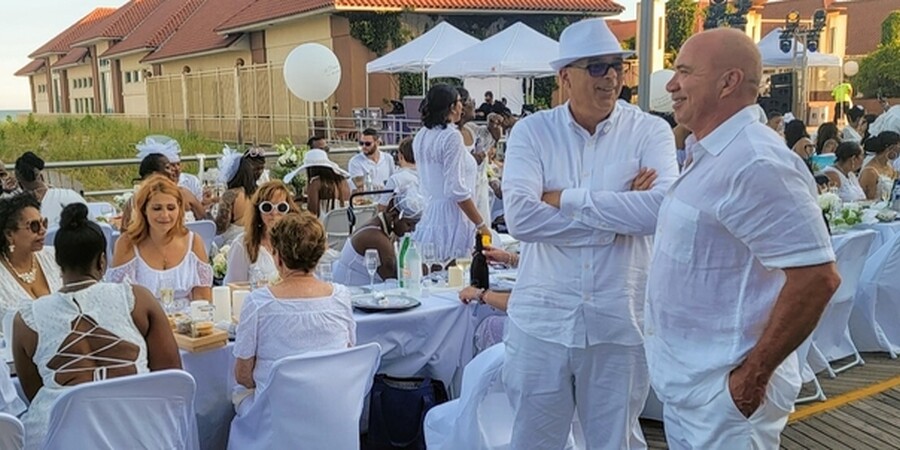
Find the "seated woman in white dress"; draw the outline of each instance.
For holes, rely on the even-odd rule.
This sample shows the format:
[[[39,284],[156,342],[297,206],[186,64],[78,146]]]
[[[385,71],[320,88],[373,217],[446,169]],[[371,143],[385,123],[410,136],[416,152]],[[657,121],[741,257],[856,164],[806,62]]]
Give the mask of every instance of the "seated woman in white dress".
[[[858,142],[850,141],[840,143],[835,152],[836,160],[835,165],[826,167],[822,172],[828,177],[830,184],[838,189],[838,194],[842,201],[847,202],[855,202],[865,200],[866,196],[857,178],[856,173],[862,165],[864,154],[862,149]]]
[[[33,300],[57,290],[61,287],[61,276],[55,260],[53,247],[44,244],[47,227],[47,220],[41,216],[40,205],[32,194],[26,192],[0,199],[0,267],[0,333],[0,337],[5,336],[9,346],[10,330],[4,330],[2,325],[9,314],[10,319],[19,307],[21,300]]]
[[[433,243],[439,260],[446,261],[473,249],[476,229],[481,235],[490,235],[490,230],[485,220],[479,212],[473,199],[477,166],[473,157],[467,152],[455,123],[459,121],[462,113],[462,105],[460,96],[456,88],[443,84],[437,84],[430,89],[421,107],[423,126],[415,135],[413,145],[421,189],[426,201],[426,208],[414,234],[417,243]]]
[[[290,213],[273,227],[271,235],[275,261],[281,280],[278,284],[253,290],[243,304],[234,347],[236,382],[246,390],[263,390],[269,380],[271,368],[277,360],[311,351],[346,348],[355,345],[356,325],[353,317],[350,293],[346,287],[317,280],[313,272],[327,245],[325,230],[317,218],[308,213]],[[235,398],[237,414],[247,411],[253,400],[253,395],[236,393]]]
[[[244,224],[251,208],[251,199],[257,189],[256,165],[249,157],[245,157],[240,153],[227,147],[223,150],[224,156],[218,160],[219,182],[228,187],[219,199],[215,220],[217,241],[223,245],[231,245],[236,238],[245,231]]]
[[[299,212],[299,207],[294,203],[290,190],[282,181],[270,181],[261,185],[253,196],[245,217],[246,223],[244,233],[236,237],[228,253],[227,271],[224,280],[224,284],[251,281],[254,274],[268,278],[277,273],[272,253],[272,244],[270,236],[272,227],[289,212]]]
[[[400,237],[415,230],[416,225],[420,218],[423,205],[416,186],[408,186],[406,190],[397,193],[386,211],[378,213],[374,218],[360,228],[345,242],[338,260],[333,263],[332,270],[334,282],[349,286],[361,286],[370,284],[370,277],[366,268],[364,255],[368,249],[377,249],[379,257],[380,265],[375,275],[375,283],[388,279],[397,278],[397,257],[393,243]]]
[[[112,267],[106,277],[110,282],[129,282],[143,286],[162,298],[165,291],[174,290],[175,308],[186,306],[188,300],[210,300],[213,273],[203,240],[184,227],[184,209],[181,191],[175,183],[166,177],[155,175],[144,181],[134,198],[135,212],[131,223],[116,242]]]
[[[897,172],[893,167],[892,162],[900,156],[900,134],[888,131],[884,131],[878,135],[869,138],[865,144],[866,152],[875,154],[861,169],[859,182],[868,200],[890,200],[893,185],[898,176]]]
[[[100,227],[87,219],[88,209],[83,203],[66,206],[61,214],[60,228],[55,238],[56,261],[61,268],[63,285],[59,291],[23,305],[15,319],[13,352],[17,374],[26,397],[32,402],[22,418],[26,431],[27,448],[40,448],[47,429],[50,411],[55,400],[68,388],[89,382],[160,370],[181,368],[180,356],[166,316],[150,292],[143,287],[101,282],[106,266],[106,240]]]

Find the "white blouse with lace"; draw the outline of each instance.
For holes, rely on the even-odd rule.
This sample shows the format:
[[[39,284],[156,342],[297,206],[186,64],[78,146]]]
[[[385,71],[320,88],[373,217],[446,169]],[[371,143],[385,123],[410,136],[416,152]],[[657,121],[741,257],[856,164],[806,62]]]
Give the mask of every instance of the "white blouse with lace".
[[[240,234],[234,240],[228,254],[227,271],[223,281],[225,283],[246,282],[251,280],[251,273],[255,270],[269,278],[277,275],[277,269],[272,255],[263,245],[259,248],[256,261],[251,263],[250,258],[244,243],[244,234]]]
[[[212,287],[213,275],[212,266],[206,261],[201,260],[192,249],[195,235],[191,232],[188,236],[189,247],[186,254],[176,266],[165,270],[156,269],[148,265],[141,256],[137,247],[134,247],[134,257],[129,261],[119,266],[110,269],[106,275],[106,280],[112,282],[123,282],[136,284],[145,287],[152,293],[159,296],[159,290],[164,280],[169,281],[175,292],[175,300],[191,299],[191,292],[194,287]]]
[[[15,275],[3,266],[0,270],[0,323],[6,314],[15,312],[19,308],[21,300],[34,300],[31,296],[22,286],[17,280]],[[61,288],[61,272],[55,260],[55,254],[53,246],[46,246],[40,251],[35,253],[38,263],[48,283],[50,292],[55,292]],[[5,332],[0,324],[0,336]]]
[[[131,315],[134,307],[134,297],[132,287],[127,284],[99,283],[76,292],[51,294],[34,301],[23,302],[20,312],[24,323],[38,335],[37,347],[33,359],[41,377],[43,384],[21,420],[25,426],[27,448],[39,448],[47,429],[50,411],[54,402],[71,385],[65,385],[59,381],[71,378],[71,374],[79,372],[92,372],[91,378],[95,381],[130,374],[145,373],[149,371],[146,342],[134,323]],[[104,339],[109,341],[97,351],[81,353],[85,346],[78,344],[82,341]],[[134,360],[121,356],[133,354]]]

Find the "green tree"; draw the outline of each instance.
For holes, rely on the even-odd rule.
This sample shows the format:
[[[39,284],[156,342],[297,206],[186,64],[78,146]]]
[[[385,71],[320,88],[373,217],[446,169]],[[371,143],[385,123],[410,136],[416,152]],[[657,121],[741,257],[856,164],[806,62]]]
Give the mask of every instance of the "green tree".
[[[665,5],[666,7],[666,43],[665,48],[666,52],[676,53],[687,39],[693,34],[698,12],[698,4],[692,0],[668,0]]]
[[[859,72],[852,78],[856,89],[867,97],[874,97],[880,94],[885,97],[900,97],[900,42],[888,45],[882,45],[859,62]]]
[[[896,44],[900,44],[900,11],[892,11],[885,19],[882,23],[881,44],[885,46]]]

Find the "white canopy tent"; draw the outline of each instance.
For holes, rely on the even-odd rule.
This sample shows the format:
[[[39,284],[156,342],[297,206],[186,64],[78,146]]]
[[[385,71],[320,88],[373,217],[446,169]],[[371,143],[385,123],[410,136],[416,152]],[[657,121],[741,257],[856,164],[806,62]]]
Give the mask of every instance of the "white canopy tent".
[[[795,66],[792,57],[793,52],[785,53],[780,50],[780,40],[781,28],[776,28],[761,39],[758,45],[762,58],[763,67],[772,68],[789,68]],[[807,67],[842,67],[841,58],[832,55],[815,52],[807,52]],[[792,38],[796,49],[800,50],[800,43]],[[802,65],[802,60],[797,62]]]
[[[433,78],[445,77],[462,78],[487,78],[500,76],[521,78],[554,76],[555,72],[548,63],[558,57],[558,43],[552,39],[519,22],[518,22],[479,43],[451,55],[433,64],[428,70],[428,77]]]
[[[367,73],[425,73],[431,65],[453,54],[479,43],[479,40],[463,32],[446,22],[441,22],[430,30],[404,45],[385,55],[366,64]]]

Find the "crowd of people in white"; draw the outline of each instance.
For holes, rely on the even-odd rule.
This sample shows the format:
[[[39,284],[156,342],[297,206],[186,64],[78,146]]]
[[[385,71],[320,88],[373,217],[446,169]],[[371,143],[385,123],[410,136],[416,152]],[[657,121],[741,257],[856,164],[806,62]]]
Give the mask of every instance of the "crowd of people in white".
[[[846,201],[881,198],[894,187],[900,135],[885,129],[874,135],[864,114],[854,109],[842,134],[833,126],[820,128],[814,143],[802,122],[774,114],[762,119],[755,103],[763,72],[758,49],[745,34],[728,28],[694,34],[677,54],[675,74],[666,87],[673,100],[675,131],[663,120],[621,100],[625,52],[602,19],[588,19],[570,25],[560,36],[559,57],[551,63],[570,99],[563,105],[522,118],[510,131],[503,154],[496,151],[503,132],[494,112],[482,111],[489,125],[477,125],[475,103],[466,90],[441,84],[431,87],[421,106],[423,127],[393,155],[380,150],[377,130],[365,130],[346,171],[330,160],[324,138],[312,137],[303,164],[284,179],[307,175],[306,192],[295,194],[283,180],[267,181],[263,154],[255,148],[242,153],[226,149],[218,168],[225,190],[217,197],[207,195],[197,177],[181,172],[177,142],[150,138],[140,145],[140,186],[125,208],[113,255],[106,255],[106,237],[75,193],[51,189],[41,181],[42,160],[29,152],[16,161],[17,185],[4,184],[7,194],[0,202],[0,314],[16,318],[1,331],[12,340],[16,371],[31,405],[24,414],[30,448],[39,446],[52,400],[68,387],[100,379],[181,366],[163,308],[154,298],[167,288],[180,300],[210,299],[213,274],[205,241],[185,228],[186,220],[207,218],[216,222],[217,244],[230,246],[225,283],[275,278],[280,281],[253,291],[242,308],[234,346],[237,414],[248,409],[276,360],[307,351],[354,346],[356,331],[348,288],[371,283],[363,255],[372,248],[379,254],[378,282],[398,277],[394,241],[406,233],[438,263],[472,252],[473,237],[504,225],[521,244],[519,255],[488,247],[487,259],[518,268],[517,284],[510,294],[466,287],[459,295],[462,302],[483,301],[508,314],[488,318],[475,333],[479,349],[504,341],[503,383],[515,413],[511,449],[564,449],[577,412],[588,449],[646,449],[638,418],[651,386],[664,404],[665,431],[671,449],[776,448],[801,384],[796,349],[812,330],[839,282],[829,235],[817,202],[816,170],[821,187],[837,189]],[[330,249],[321,217],[349,203],[351,194],[386,189],[393,192],[374,198],[378,213],[347,239],[342,248]],[[834,153],[834,164],[818,168],[813,156]],[[332,267],[333,283],[316,272],[325,260]],[[58,228],[53,247],[43,245],[48,226]],[[116,338],[100,356],[99,334]],[[24,405],[10,401],[6,409],[21,414]]]

